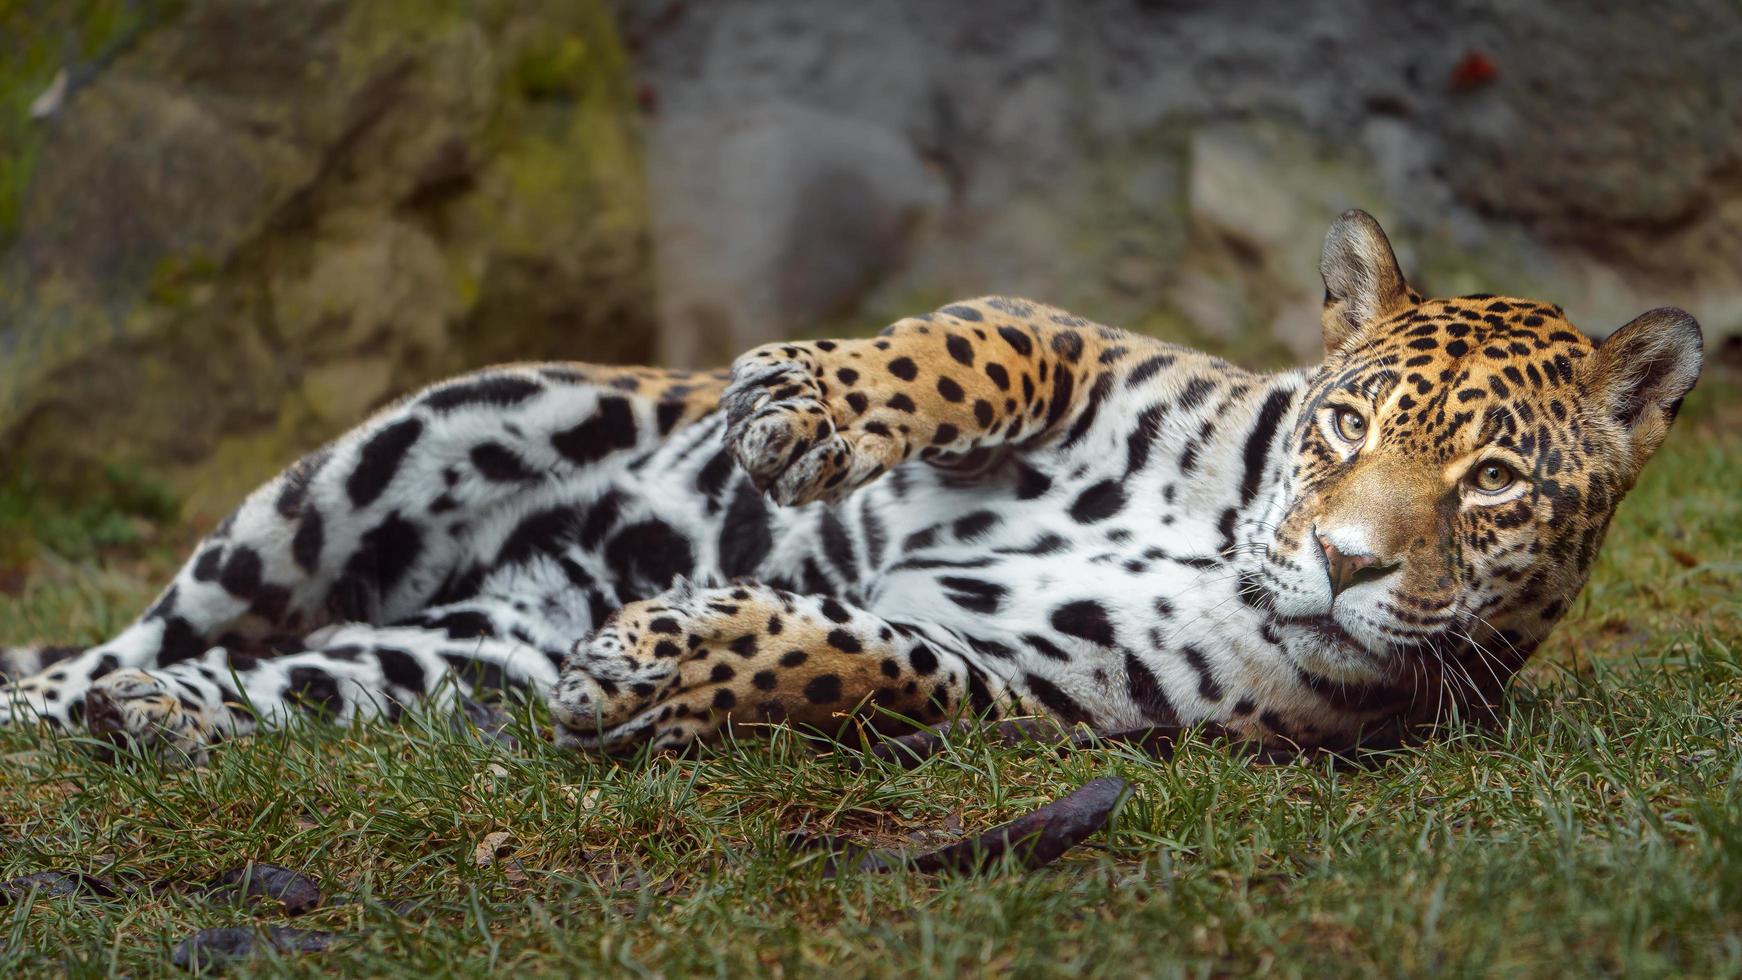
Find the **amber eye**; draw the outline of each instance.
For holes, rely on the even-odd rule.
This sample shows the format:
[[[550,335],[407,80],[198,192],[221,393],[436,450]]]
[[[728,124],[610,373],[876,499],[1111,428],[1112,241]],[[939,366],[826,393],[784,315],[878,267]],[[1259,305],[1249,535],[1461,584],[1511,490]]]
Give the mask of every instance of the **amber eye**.
[[[1475,488],[1482,492],[1492,494],[1500,493],[1513,485],[1517,478],[1512,468],[1503,463],[1492,461],[1488,461],[1480,464],[1472,471],[1470,481]]]
[[[1336,409],[1334,421],[1337,433],[1345,440],[1351,443],[1361,443],[1365,441],[1368,430],[1367,420],[1357,412],[1348,408]]]

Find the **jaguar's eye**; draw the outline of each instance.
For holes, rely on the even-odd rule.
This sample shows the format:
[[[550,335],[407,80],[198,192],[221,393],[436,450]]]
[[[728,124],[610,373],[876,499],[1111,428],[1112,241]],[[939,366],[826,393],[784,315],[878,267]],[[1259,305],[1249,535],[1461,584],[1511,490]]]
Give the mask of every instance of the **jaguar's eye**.
[[[1368,423],[1364,417],[1352,409],[1342,408],[1336,410],[1334,425],[1339,436],[1350,443],[1356,444],[1363,443],[1367,437]]]
[[[1491,461],[1480,464],[1471,471],[1470,483],[1478,490],[1484,493],[1495,494],[1502,492],[1514,484],[1517,478],[1512,468],[1503,463]]]

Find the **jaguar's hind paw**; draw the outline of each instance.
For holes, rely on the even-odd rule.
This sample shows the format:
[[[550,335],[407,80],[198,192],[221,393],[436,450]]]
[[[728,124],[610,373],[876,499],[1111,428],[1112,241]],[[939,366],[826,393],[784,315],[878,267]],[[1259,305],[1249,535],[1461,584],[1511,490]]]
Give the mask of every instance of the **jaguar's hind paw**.
[[[137,669],[116,670],[95,682],[85,696],[85,723],[92,734],[117,744],[128,743],[173,762],[200,766],[208,760],[207,747],[217,738],[217,712],[223,709],[205,704],[205,698],[175,690],[171,682]]]

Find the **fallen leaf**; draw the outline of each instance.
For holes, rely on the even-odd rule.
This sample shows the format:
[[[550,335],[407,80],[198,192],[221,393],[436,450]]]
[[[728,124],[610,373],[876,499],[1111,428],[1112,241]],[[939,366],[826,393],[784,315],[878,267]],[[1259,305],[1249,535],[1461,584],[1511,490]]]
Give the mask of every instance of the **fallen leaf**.
[[[506,858],[514,853],[513,837],[511,833],[506,831],[496,831],[486,835],[475,849],[474,860],[475,866],[479,868],[487,868],[496,864],[498,860]]]
[[[24,899],[34,891],[38,897],[51,898],[74,894],[100,898],[117,898],[118,892],[113,885],[104,879],[78,872],[44,871],[0,882],[0,901],[16,901]]]
[[[1092,780],[1070,794],[974,838],[915,857],[881,861],[886,868],[907,865],[921,872],[949,871],[974,872],[987,869],[1008,853],[1028,870],[1046,866],[1102,828],[1128,791],[1128,784],[1118,777],[1104,777]]]
[[[172,961],[179,967],[196,971],[232,960],[249,957],[258,951],[269,947],[281,953],[304,953],[325,951],[336,937],[330,932],[271,926],[262,928],[234,927],[203,929],[189,936],[176,946],[172,953]]]
[[[471,791],[473,795],[481,797],[489,794],[498,784],[507,780],[509,774],[507,768],[498,763],[492,762],[487,765],[485,769],[475,774],[471,780]]]
[[[452,721],[456,731],[465,732],[469,729],[475,732],[481,740],[499,745],[508,750],[516,750],[519,745],[518,740],[505,730],[512,724],[513,718],[496,706],[464,698],[461,703],[462,712],[454,715]]]
[[[579,811],[585,812],[597,809],[601,791],[595,786],[576,796],[573,792],[573,788],[570,789],[569,799]]]
[[[318,883],[303,874],[270,864],[251,863],[222,874],[205,888],[209,897],[227,893],[238,899],[270,899],[284,904],[286,913],[293,916],[303,914],[319,907],[323,899]]]
[[[486,835],[477,846],[474,853],[474,863],[477,868],[484,869],[500,866],[505,877],[512,882],[524,882],[526,878],[520,862],[512,857],[517,848],[517,843],[509,831],[496,831]]]
[[[792,831],[785,836],[789,849],[802,852],[820,852],[824,853],[823,876],[834,877],[844,868],[855,867],[863,868],[865,862],[874,855],[873,849],[868,845],[842,836],[812,834],[805,831]]]
[[[1090,781],[1068,795],[970,839],[919,854],[896,851],[880,851],[840,837],[798,834],[788,835],[788,844],[804,850],[823,850],[827,855],[823,875],[832,877],[847,867],[871,873],[903,867],[926,873],[941,872],[975,873],[993,868],[1007,853],[1028,870],[1046,866],[1104,826],[1129,789],[1127,782],[1116,777],[1104,777]]]

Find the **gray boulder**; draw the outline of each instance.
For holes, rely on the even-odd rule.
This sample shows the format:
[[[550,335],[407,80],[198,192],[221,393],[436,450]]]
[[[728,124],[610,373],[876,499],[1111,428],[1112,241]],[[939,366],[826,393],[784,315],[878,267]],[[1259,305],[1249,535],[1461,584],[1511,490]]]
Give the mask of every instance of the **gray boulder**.
[[[663,109],[651,119],[652,189],[660,214],[706,216],[706,245],[679,218],[656,223],[656,249],[666,290],[681,279],[682,302],[662,302],[662,322],[676,339],[718,334],[731,346],[791,333],[861,329],[953,296],[1007,290],[1071,306],[1086,314],[1273,362],[1310,357],[1316,346],[1316,243],[1337,211],[1359,205],[1381,217],[1418,284],[1433,292],[1510,291],[1563,302],[1578,324],[1599,335],[1655,304],[1685,305],[1717,332],[1742,326],[1742,199],[1732,178],[1742,157],[1742,19],[1730,0],[1695,0],[1674,5],[1335,0],[1306,7],[1292,0],[1239,3],[1010,0],[950,4],[913,0],[712,0],[708,4],[648,1],[623,8],[640,75]],[[767,113],[820,121],[874,152],[834,155],[763,139],[760,153],[712,152],[733,139],[699,120],[759,120]],[[843,240],[842,225],[860,225],[868,196],[840,194],[837,216],[777,205],[743,190],[745,182],[889,188],[906,232],[891,236],[881,224]],[[720,349],[686,338],[671,349],[685,363],[718,360]],[[783,259],[832,253],[824,269]],[[770,285],[810,276],[811,289]]]

